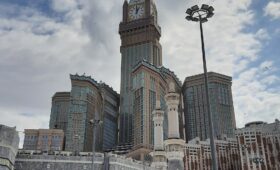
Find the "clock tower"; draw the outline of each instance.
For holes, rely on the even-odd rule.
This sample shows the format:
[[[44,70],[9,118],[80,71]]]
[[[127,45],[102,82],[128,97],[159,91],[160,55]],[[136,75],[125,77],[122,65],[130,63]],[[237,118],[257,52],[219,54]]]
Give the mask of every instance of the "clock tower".
[[[154,0],[130,0],[129,2],[125,0],[123,7],[123,17],[122,21],[119,26],[119,32],[121,39],[121,45],[120,49],[121,55],[121,78],[120,101],[120,121],[119,144],[125,144],[132,143],[133,139],[133,105],[132,84],[131,73],[134,66],[141,61],[145,60],[153,65],[158,66],[162,66],[162,50],[161,46],[159,42],[161,35],[161,29],[158,23],[157,14],[157,10],[155,5]]]

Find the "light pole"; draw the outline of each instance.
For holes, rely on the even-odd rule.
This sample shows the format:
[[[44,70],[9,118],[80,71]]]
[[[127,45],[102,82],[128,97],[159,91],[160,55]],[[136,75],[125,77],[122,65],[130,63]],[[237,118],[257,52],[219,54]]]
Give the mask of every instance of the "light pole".
[[[78,134],[75,134],[74,136],[75,146],[76,144],[75,149],[75,153],[73,154],[78,155],[79,151],[80,146],[79,148],[80,141],[79,143],[80,137]]]
[[[92,170],[96,169],[94,167],[95,152],[95,141],[96,137],[95,139],[96,130],[95,130],[97,125],[101,124],[103,122],[99,120],[96,120],[92,119],[88,122],[93,125],[93,137],[92,152]]]
[[[207,107],[208,111],[209,123],[209,134],[210,138],[211,150],[212,164],[213,170],[218,170],[217,162],[216,149],[214,139],[214,131],[213,127],[212,116],[210,108],[208,82],[207,67],[205,54],[204,39],[202,23],[206,22],[209,20],[206,18],[210,18],[215,14],[213,13],[214,9],[213,7],[205,4],[203,4],[200,9],[198,5],[196,5],[190,8],[188,8],[186,12],[189,15],[185,18],[189,21],[199,22],[200,24],[201,41],[202,47],[202,55],[203,61],[204,75],[205,87]]]

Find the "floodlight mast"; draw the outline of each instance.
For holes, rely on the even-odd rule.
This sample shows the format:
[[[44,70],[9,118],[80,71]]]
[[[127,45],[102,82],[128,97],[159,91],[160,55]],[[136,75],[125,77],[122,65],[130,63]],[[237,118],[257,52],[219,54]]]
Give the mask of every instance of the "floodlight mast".
[[[209,132],[211,149],[212,165],[212,169],[214,170],[218,170],[218,165],[216,153],[216,148],[214,138],[214,130],[213,126],[211,110],[210,106],[210,102],[208,84],[208,79],[207,66],[205,54],[204,38],[203,31],[202,23],[206,22],[209,20],[206,18],[210,18],[215,14],[213,13],[214,9],[213,7],[205,4],[203,4],[200,9],[197,4],[196,5],[190,8],[188,8],[186,12],[189,15],[185,18],[189,21],[191,21],[198,22],[199,20],[200,26],[201,39],[202,51],[203,65],[204,71],[205,93],[206,91],[206,103],[208,112],[209,122]]]
[[[95,152],[95,146],[96,132],[96,126],[101,124],[102,122],[103,121],[92,119],[88,122],[91,124],[92,124],[93,128],[93,135],[92,150],[92,170],[95,170],[94,166]]]

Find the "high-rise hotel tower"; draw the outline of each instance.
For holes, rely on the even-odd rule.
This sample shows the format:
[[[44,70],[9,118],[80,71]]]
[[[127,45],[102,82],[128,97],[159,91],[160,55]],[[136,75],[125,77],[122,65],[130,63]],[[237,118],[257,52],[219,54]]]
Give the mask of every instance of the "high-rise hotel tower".
[[[213,72],[208,72],[209,87],[210,105],[211,112],[213,120],[214,132],[214,137],[219,138],[226,134],[227,137],[234,138],[234,130],[236,127],[235,115],[234,111],[232,93],[231,87],[232,85],[232,78],[228,76]],[[205,91],[204,78],[203,74],[191,76],[186,78],[183,87],[184,102],[185,116],[185,123],[186,137],[187,141],[189,141],[197,137],[198,137],[202,140],[206,140],[209,136],[209,120],[207,112],[208,112],[206,102],[206,95]]]
[[[120,101],[120,123],[119,142],[120,144],[131,143],[133,138],[132,136],[133,116],[133,110],[132,79],[131,74],[134,66],[143,60],[145,60],[155,66],[162,66],[162,53],[161,46],[159,42],[161,35],[161,29],[157,21],[157,10],[155,4],[153,0],[130,0],[129,2],[125,0],[123,7],[123,18],[120,24],[119,28],[119,32],[121,39],[121,45],[120,50],[122,58],[121,61],[121,78]]]

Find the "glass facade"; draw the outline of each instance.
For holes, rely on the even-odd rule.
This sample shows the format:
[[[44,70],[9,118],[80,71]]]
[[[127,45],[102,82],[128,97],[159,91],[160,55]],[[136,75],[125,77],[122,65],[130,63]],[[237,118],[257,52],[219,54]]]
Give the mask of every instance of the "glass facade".
[[[103,102],[104,108],[103,112],[104,119],[103,117],[104,122],[103,125],[103,150],[106,150],[114,148],[117,144],[118,134],[118,119],[119,113],[118,115],[119,107],[119,96],[115,91],[105,84],[101,84],[101,89],[103,96]]]
[[[133,135],[134,133],[133,144],[135,145],[140,144],[144,142],[144,120],[144,115],[143,100],[144,94],[143,87],[141,88],[136,90],[134,94],[134,118]]]
[[[95,151],[99,152],[111,149],[115,147],[117,143],[118,127],[119,94],[110,87],[104,83],[98,83],[93,79],[91,77],[75,75],[70,75],[71,79],[72,87],[70,95],[70,104],[69,108],[68,121],[66,133],[66,150],[76,152],[88,152],[92,151],[93,140],[95,140]],[[93,127],[92,120],[100,120],[102,123],[95,125],[95,130],[93,133]]]
[[[159,58],[159,54],[158,50],[153,50],[153,43],[145,43],[143,44],[137,45],[121,49],[122,56],[121,77],[121,89],[120,118],[121,122],[120,125],[120,143],[128,143],[132,141],[132,122],[129,121],[133,119],[133,96],[133,92],[131,91],[133,83],[133,81],[131,77],[131,73],[134,66],[140,62],[140,61],[145,60],[158,65],[157,61],[160,59],[153,59],[153,53],[155,53],[157,57],[158,58]]]
[[[156,92],[152,90],[150,90],[149,91],[149,113],[151,113],[155,110],[156,104]],[[152,116],[154,115],[150,114],[149,122],[151,130],[150,137],[150,141],[149,143],[153,145],[154,145],[154,124],[152,120],[153,120]],[[153,86],[155,82],[155,80],[150,82],[152,82],[152,84],[151,89],[153,89]],[[151,77],[151,81],[152,80],[155,78]]]
[[[38,140],[38,136],[36,135],[25,135],[24,140],[24,144],[23,148],[27,150],[35,150],[33,149],[37,147]]]
[[[164,139],[168,139],[168,123],[167,108],[166,103],[164,98],[168,91],[169,83],[170,81],[174,81],[173,77],[169,79],[167,72],[163,72],[162,69],[151,64],[146,61],[144,61],[137,65],[133,71],[132,75],[133,81],[133,91],[134,103],[133,107],[134,111],[133,116],[134,117],[133,122],[134,122],[133,129],[133,145],[135,149],[139,146],[146,148],[151,149],[154,144],[154,124],[152,120],[152,114],[155,109],[157,100],[160,101],[161,110],[165,111],[164,112],[164,116],[163,127]]]
[[[150,16],[146,16],[140,20],[134,20],[132,24],[129,19],[129,15],[126,9],[131,3],[124,5],[124,16],[120,26],[119,32],[121,37],[122,42],[121,51],[122,58],[121,63],[121,78],[120,101],[120,127],[119,142],[120,144],[131,143],[133,138],[132,133],[133,123],[134,117],[133,110],[134,100],[132,88],[132,81],[131,74],[133,69],[135,65],[144,60],[156,66],[162,66],[162,55],[161,46],[159,41],[161,34],[160,28],[157,22],[157,12],[156,7],[153,1],[149,1],[150,4],[146,4],[145,7],[151,6],[149,8],[144,10],[150,10]],[[146,3],[148,1],[143,1]],[[153,22],[150,20],[153,19]]]
[[[165,89],[160,83],[160,101],[161,107],[164,112],[163,130],[163,134],[164,140],[168,139],[168,114],[167,107],[164,96],[165,96],[166,92],[165,94]]]
[[[69,111],[70,99],[70,92],[57,92],[52,98],[52,104],[50,120],[49,124],[49,128],[52,129],[61,129],[65,132],[66,132],[67,126],[67,119]]]
[[[111,120],[111,118],[105,117],[104,120],[104,134],[103,139],[104,137],[103,150],[105,150],[110,149],[116,146],[117,138],[117,127],[118,129],[117,124],[117,120]]]
[[[188,141],[196,137],[200,137],[201,140],[206,140],[209,136],[209,121],[207,107],[206,102],[205,87],[204,82],[203,75],[194,76],[193,81],[186,78],[183,94],[184,94],[185,113],[186,129],[186,136]],[[222,75],[212,73],[212,76],[208,76],[209,78],[209,90],[210,106],[211,112],[213,116],[214,134],[216,138],[220,138],[224,134],[230,137],[234,137],[235,121],[233,105],[232,97],[231,92],[231,77],[222,78],[216,78]]]
[[[51,112],[50,121],[49,125],[50,129],[62,129],[65,133],[67,126],[67,115],[69,112],[70,97],[70,93],[68,92],[57,92],[52,98],[52,105]]]
[[[100,120],[102,111],[101,112],[102,107],[101,102],[102,104],[102,99],[101,95],[98,90],[98,84],[92,79],[90,77],[74,75],[71,76],[72,87],[70,97],[70,107],[68,117],[68,124],[66,134],[66,150],[69,151],[79,152],[82,151],[92,151],[93,131],[92,132],[93,126],[89,121],[95,118]],[[102,140],[100,138],[101,136],[100,127],[97,127],[95,136],[96,140],[96,151],[102,151],[102,145],[100,146]]]

